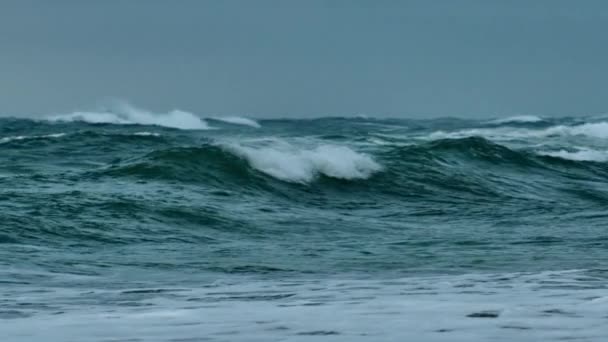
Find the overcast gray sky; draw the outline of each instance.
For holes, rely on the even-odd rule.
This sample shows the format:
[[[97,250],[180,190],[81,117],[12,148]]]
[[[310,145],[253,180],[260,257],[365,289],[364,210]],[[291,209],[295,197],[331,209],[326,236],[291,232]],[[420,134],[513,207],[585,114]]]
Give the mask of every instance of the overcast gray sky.
[[[377,1],[245,0],[241,1],[79,0],[0,0],[0,113],[7,115],[66,112],[91,107],[105,98],[118,98],[155,111],[178,108],[202,115],[242,114],[260,117],[340,115],[360,114],[410,117],[451,116],[494,116],[519,114],[564,115],[608,112],[608,1],[563,1],[557,0],[515,1]]]

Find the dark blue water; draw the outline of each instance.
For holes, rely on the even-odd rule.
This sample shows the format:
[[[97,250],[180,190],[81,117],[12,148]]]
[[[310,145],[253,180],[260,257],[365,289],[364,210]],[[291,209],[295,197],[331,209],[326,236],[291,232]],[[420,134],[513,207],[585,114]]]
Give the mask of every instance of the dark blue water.
[[[446,119],[420,121],[364,118],[328,118],[304,120],[199,119],[188,113],[177,111],[160,115],[132,110],[124,112],[76,113],[48,120],[0,119],[0,329],[9,341],[330,341],[382,340],[468,341],[473,340],[533,341],[572,338],[597,342],[608,338],[608,224],[608,121],[601,118],[552,118],[521,117],[497,121]]]

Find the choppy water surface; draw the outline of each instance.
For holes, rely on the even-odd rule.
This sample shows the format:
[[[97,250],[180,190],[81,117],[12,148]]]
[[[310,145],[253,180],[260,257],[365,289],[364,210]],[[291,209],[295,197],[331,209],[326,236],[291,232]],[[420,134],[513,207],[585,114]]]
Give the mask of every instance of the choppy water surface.
[[[490,121],[446,119],[424,121],[369,118],[255,121],[238,117],[202,120],[186,111],[155,114],[129,108],[120,112],[84,112],[52,117],[46,120],[0,118],[0,330],[7,341],[340,341],[377,340],[469,341],[473,340],[532,341],[568,339],[602,341],[608,338],[608,118],[541,118],[528,116]]]

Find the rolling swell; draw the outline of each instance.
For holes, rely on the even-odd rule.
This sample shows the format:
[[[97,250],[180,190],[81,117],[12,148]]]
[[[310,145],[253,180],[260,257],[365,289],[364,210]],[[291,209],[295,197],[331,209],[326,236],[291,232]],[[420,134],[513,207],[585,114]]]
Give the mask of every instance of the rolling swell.
[[[520,144],[521,135],[514,135],[519,144],[511,144],[502,137],[498,143],[478,135],[430,140],[406,140],[403,144],[394,139],[377,146],[357,147],[376,127],[399,127],[397,121],[373,122],[357,119],[352,124],[361,126],[343,128],[340,134],[324,130],[325,121],[319,119],[308,122],[307,130],[320,133],[317,140],[294,140],[287,138],[260,139],[267,126],[275,133],[278,125],[290,131],[307,122],[300,122],[293,128],[289,120],[266,122],[251,133],[253,137],[233,138],[224,136],[222,130],[188,133],[168,129],[127,125],[96,126],[80,122],[43,123],[35,121],[10,119],[1,128],[4,136],[0,137],[0,148],[18,164],[22,160],[28,163],[34,159],[63,167],[77,179],[77,167],[86,167],[84,177],[106,177],[139,181],[196,184],[211,187],[268,191],[296,189],[314,193],[354,191],[371,195],[387,195],[405,198],[425,198],[443,196],[452,199],[473,199],[477,197],[501,199],[515,197],[539,195],[543,191],[566,191],[573,186],[577,188],[587,186],[577,181],[600,182],[608,179],[607,163],[591,159],[595,150],[574,150],[564,141],[549,151],[540,151],[533,145]],[[601,123],[576,124],[567,130],[562,122],[540,131],[591,132],[596,136]],[[528,117],[494,122],[505,136],[504,125],[525,125],[552,124],[548,121]],[[422,126],[436,123],[419,123],[412,132],[418,136]],[[16,172],[20,169],[6,162],[4,170]],[[29,157],[18,151],[24,149],[37,152]],[[339,124],[347,127],[350,121],[342,119]],[[357,132],[352,138],[344,132]],[[461,125],[450,122],[452,126],[462,129]],[[457,131],[443,135],[461,135]],[[49,161],[42,160],[45,154]],[[467,128],[464,132],[475,132]],[[406,126],[413,126],[409,120]]]
[[[161,180],[179,182],[204,183],[219,185],[232,183],[236,186],[255,186],[256,182],[260,183],[264,181],[263,177],[255,172],[244,160],[226,151],[221,147],[211,144],[207,144],[197,147],[179,147],[152,151],[144,156],[117,162],[100,172],[100,174],[115,177],[131,177],[143,180]]]
[[[573,143],[571,129],[554,129],[568,134],[531,134],[570,124],[558,122],[509,123],[474,125],[471,121],[437,120],[425,122],[361,119],[259,120],[257,125],[241,120],[224,124],[209,120],[217,130],[183,130],[156,125],[97,123],[74,121],[43,122],[27,120],[0,120],[0,152],[0,202],[1,240],[3,245],[28,244],[95,254],[100,245],[108,248],[111,261],[119,264],[123,247],[136,245],[139,252],[128,257],[146,266],[150,255],[159,253],[167,257],[157,264],[191,270],[205,269],[221,272],[261,272],[265,270],[315,272],[320,258],[340,270],[398,269],[402,267],[422,267],[436,258],[447,269],[476,265],[475,260],[463,255],[462,264],[454,265],[451,258],[435,257],[460,248],[490,248],[493,240],[512,230],[511,242],[537,244],[545,237],[559,245],[574,243],[567,237],[578,218],[585,217],[588,230],[599,229],[606,216],[601,213],[607,203],[607,163],[595,160],[575,160],[559,157],[584,149],[602,151],[602,141],[579,139]],[[545,230],[538,218],[564,228],[563,234]],[[576,132],[589,132],[589,127],[578,124]],[[485,127],[480,135],[467,136],[480,127]],[[448,138],[437,138],[436,131],[445,131]],[[492,139],[494,130],[499,130],[501,139]],[[180,251],[167,256],[165,248]],[[589,243],[587,238],[575,242],[583,245]]]
[[[179,147],[152,151],[142,157],[133,158],[115,163],[101,173],[113,176],[132,176],[144,179],[158,179],[193,182],[199,181],[203,182],[210,181],[220,183],[250,184],[263,181],[270,178],[290,183],[307,184],[321,178],[330,178],[347,180],[366,179],[382,169],[370,156],[356,152],[345,146],[325,145],[309,148],[297,148],[291,144],[283,143],[276,147],[270,146],[253,147],[237,143],[219,143],[209,142],[196,147]]]
[[[136,179],[140,181],[160,181],[179,184],[185,183],[229,190],[275,192],[283,196],[290,191],[298,193],[297,197],[318,194],[385,196],[419,199],[437,198],[466,203],[483,198],[498,201],[509,199],[528,199],[543,200],[543,193],[562,194],[576,192],[584,185],[576,184],[577,180],[608,180],[608,169],[605,164],[591,161],[577,161],[539,154],[531,149],[514,149],[480,137],[467,137],[454,139],[443,139],[406,146],[384,146],[380,149],[363,153],[357,153],[350,149],[329,149],[329,156],[323,156],[324,149],[305,148],[303,153],[267,147],[255,147],[234,143],[220,143],[211,141],[195,147],[177,147],[155,150],[144,155],[115,162],[94,173],[99,176]],[[338,155],[348,155],[345,162],[328,159]],[[321,161],[315,160],[318,154],[322,155]],[[363,166],[356,164],[362,160]]]
[[[443,139],[406,146],[394,147],[379,153],[379,158],[386,166],[385,174],[374,180],[385,184],[377,184],[389,189],[393,192],[416,197],[435,199],[441,198],[445,200],[479,205],[479,200],[503,201],[508,200],[533,201],[547,201],[550,195],[569,198],[578,201],[581,197],[572,198],[572,193],[594,192],[594,185],[589,180],[604,182],[608,179],[608,168],[606,164],[593,161],[578,161],[540,154],[531,148],[514,148],[496,143],[481,137],[473,137]],[[583,195],[582,200],[588,200],[592,197]]]

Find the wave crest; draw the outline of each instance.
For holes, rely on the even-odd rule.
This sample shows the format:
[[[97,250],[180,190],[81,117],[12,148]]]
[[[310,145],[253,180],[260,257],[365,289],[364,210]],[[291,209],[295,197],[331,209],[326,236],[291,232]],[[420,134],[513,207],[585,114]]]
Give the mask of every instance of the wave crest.
[[[242,125],[251,127],[256,128],[261,128],[261,125],[256,121],[248,118],[235,116],[230,116],[226,117],[214,117],[213,120],[221,121],[227,123],[237,125]]]
[[[356,179],[366,179],[383,168],[368,155],[356,152],[345,146],[327,145],[321,145],[311,149],[297,148],[287,143],[272,146],[258,147],[251,147],[238,144],[230,144],[226,146],[227,150],[244,159],[254,168],[273,177],[284,181],[300,183],[309,183],[321,175],[334,178],[351,180]]]
[[[543,121],[544,120],[540,117],[532,115],[517,115],[519,116],[515,116],[504,118],[496,119],[489,122],[491,124],[497,124],[518,123],[535,123]]]
[[[585,148],[581,148],[575,151],[563,149],[556,151],[542,151],[536,152],[540,155],[556,157],[569,160],[578,161],[587,161],[604,162],[608,161],[608,151],[604,151],[596,150]]]
[[[542,129],[516,128],[505,127],[491,128],[474,128],[449,132],[443,131],[435,131],[426,137],[431,140],[442,139],[456,139],[479,136],[493,140],[503,141],[519,139],[538,138],[542,138],[556,136],[583,136],[591,138],[608,139],[608,122],[596,122],[574,125],[560,125],[552,126]]]
[[[42,135],[26,136],[12,136],[0,138],[0,144],[3,144],[8,143],[14,141],[31,140],[35,140],[53,138],[58,138],[62,137],[66,135],[66,133],[57,133],[53,134]]]
[[[155,113],[138,108],[128,104],[122,103],[112,106],[111,110],[99,111],[79,111],[71,113],[52,116],[47,118],[52,121],[78,121],[96,124],[102,123],[117,124],[129,124],[152,125],[181,129],[193,129],[204,130],[210,128],[205,121],[192,113],[176,109],[166,113]]]
[[[548,128],[547,131],[553,134],[570,135],[579,135],[586,136],[594,138],[608,138],[608,122],[597,122],[593,123],[587,123],[579,125],[571,126],[556,126]]]

